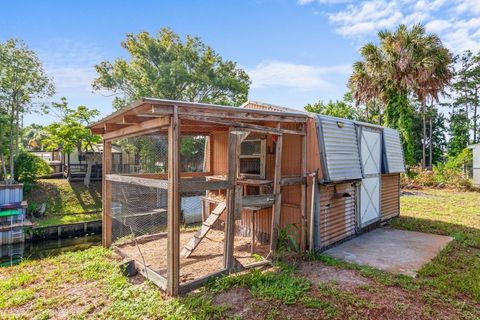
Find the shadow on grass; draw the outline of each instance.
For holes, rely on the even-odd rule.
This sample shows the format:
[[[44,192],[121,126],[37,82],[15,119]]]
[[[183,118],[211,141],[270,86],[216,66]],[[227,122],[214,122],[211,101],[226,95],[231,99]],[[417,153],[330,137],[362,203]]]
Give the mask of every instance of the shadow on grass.
[[[69,182],[72,190],[78,202],[82,208],[84,212],[88,212],[97,211],[101,210],[102,203],[101,186],[101,182],[91,182],[88,188],[81,182]],[[90,203],[86,203],[85,200],[87,197],[91,199]]]

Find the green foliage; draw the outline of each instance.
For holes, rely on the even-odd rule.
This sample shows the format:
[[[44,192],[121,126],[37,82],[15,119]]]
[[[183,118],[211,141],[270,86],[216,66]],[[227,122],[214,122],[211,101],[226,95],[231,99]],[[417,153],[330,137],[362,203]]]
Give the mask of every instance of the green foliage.
[[[0,43],[0,118],[2,118],[2,126],[5,126],[0,135],[0,158],[4,159],[8,152],[9,164],[9,171],[7,177],[6,168],[2,168],[4,180],[8,180],[12,182],[14,178],[14,156],[19,152],[19,137],[20,133],[21,119],[24,113],[35,110],[34,106],[39,104],[33,104],[39,99],[53,95],[54,91],[53,85],[43,69],[42,65],[35,53],[22,41],[14,39],[9,39],[4,43]],[[8,148],[5,146],[6,142],[6,137],[8,137]]]
[[[402,177],[402,185],[411,187],[415,186],[420,187],[444,187],[465,190],[471,190],[473,187],[471,180],[466,177],[463,168],[464,165],[470,165],[472,162],[472,149],[465,148],[456,156],[449,156],[447,162],[439,162],[432,167],[432,170],[424,170],[418,167],[410,167],[406,175]]]
[[[448,145],[448,153],[450,157],[455,157],[464,149],[468,146],[469,138],[469,129],[468,116],[464,109],[460,109],[454,110],[450,114],[450,121],[449,131],[450,139]]]
[[[42,150],[43,141],[46,137],[46,133],[43,126],[38,124],[32,124],[22,129],[22,145],[24,149],[31,150]]]
[[[311,284],[307,279],[294,277],[292,269],[287,268],[276,271],[269,271],[263,272],[257,269],[251,269],[248,273],[229,276],[213,280],[209,284],[208,288],[211,292],[216,293],[224,291],[233,287],[241,287],[248,288],[255,297],[278,300],[286,304],[293,304],[299,301],[304,297],[306,292],[310,290]]]
[[[118,109],[135,100],[145,97],[150,97],[232,105],[239,105],[247,99],[250,81],[246,72],[238,67],[235,62],[222,59],[213,49],[206,45],[197,37],[187,36],[185,40],[171,30],[164,27],[155,37],[146,32],[142,32],[136,35],[128,34],[122,44],[130,56],[130,61],[120,58],[112,62],[104,61],[95,66],[98,76],[93,83],[94,90],[109,90],[121,96],[116,98],[113,106]]]
[[[28,152],[22,151],[15,158],[15,180],[24,184],[24,188],[25,192],[29,192],[34,185],[38,177],[49,174],[51,170],[50,166],[46,161],[39,157]]]
[[[55,150],[61,147],[66,155],[76,149],[77,151],[93,150],[93,146],[101,141],[100,136],[92,135],[91,130],[85,127],[93,122],[91,121],[100,114],[98,110],[95,109],[91,110],[85,106],[79,106],[74,109],[69,108],[66,98],[62,98],[60,103],[53,103],[50,111],[60,118],[60,121],[52,123],[45,128],[46,136],[42,142],[47,150]]]
[[[343,101],[338,101],[338,100],[334,102],[330,100],[326,105],[321,101],[314,104],[309,104],[305,106],[305,110],[309,112],[343,118],[354,120],[359,120],[360,116],[358,110],[351,105]]]
[[[279,256],[282,256],[284,252],[288,251],[297,252],[300,250],[297,238],[299,231],[297,225],[293,224],[289,224],[279,230],[278,238],[277,243],[277,251]]]

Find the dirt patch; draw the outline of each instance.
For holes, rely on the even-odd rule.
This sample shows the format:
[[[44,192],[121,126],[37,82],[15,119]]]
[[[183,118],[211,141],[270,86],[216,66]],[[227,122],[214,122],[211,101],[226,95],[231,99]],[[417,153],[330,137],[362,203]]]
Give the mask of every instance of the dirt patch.
[[[252,295],[247,289],[243,288],[234,288],[216,295],[213,301],[213,305],[220,305],[227,306],[230,314],[233,316],[241,317],[242,318],[251,311],[251,303],[253,299]]]
[[[206,236],[188,258],[180,256],[180,282],[184,283],[223,269],[224,263],[224,232],[217,230],[210,230]],[[138,247],[133,243],[118,246],[122,253],[143,264],[144,260],[146,265],[164,277],[167,276],[167,236],[146,242],[139,243]],[[245,237],[235,236],[234,241],[234,257],[244,266],[257,262],[258,258],[250,253],[250,248],[251,238]],[[181,248],[187,244],[197,231],[187,231],[180,234],[180,244]],[[267,256],[269,248],[267,244],[255,244],[255,253],[260,256]]]
[[[333,266],[329,266],[316,262],[303,262],[299,267],[298,274],[310,280],[314,286],[323,283],[333,282],[345,289],[353,289],[362,286],[371,285],[373,281],[360,275],[356,272],[354,270],[342,269]]]
[[[412,196],[428,198],[432,198],[436,196],[427,193],[415,190],[402,190],[401,192],[401,196],[406,196],[404,197]]]

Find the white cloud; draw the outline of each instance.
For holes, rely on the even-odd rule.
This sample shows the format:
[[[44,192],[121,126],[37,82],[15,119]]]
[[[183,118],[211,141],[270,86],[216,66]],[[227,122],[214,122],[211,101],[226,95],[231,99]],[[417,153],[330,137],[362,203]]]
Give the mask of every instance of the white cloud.
[[[326,74],[341,73],[345,74],[350,72],[350,65],[326,66],[314,66],[302,64],[296,64],[278,61],[263,61],[252,69],[246,69],[252,81],[252,89],[260,89],[276,87],[277,88],[288,88],[300,91],[321,90],[331,88],[331,84],[324,78]]]
[[[331,24],[334,28],[335,32],[345,37],[363,41],[367,39],[374,40],[378,31],[384,29],[392,29],[402,23],[409,25],[416,23],[421,23],[425,24],[427,31],[437,33],[448,47],[453,51],[457,53],[468,49],[473,50],[480,50],[480,44],[480,4],[480,0],[457,0],[453,1],[439,0],[397,0],[393,1],[379,0],[369,0],[363,2],[348,4],[337,10],[327,12]]]
[[[91,95],[91,84],[96,76],[94,65],[98,63],[102,60],[101,50],[96,46],[92,44],[63,39],[54,39],[46,42],[45,46],[38,49],[38,54],[43,63],[47,74],[52,77],[56,87],[58,95],[63,95],[67,96],[71,94],[80,95]]]

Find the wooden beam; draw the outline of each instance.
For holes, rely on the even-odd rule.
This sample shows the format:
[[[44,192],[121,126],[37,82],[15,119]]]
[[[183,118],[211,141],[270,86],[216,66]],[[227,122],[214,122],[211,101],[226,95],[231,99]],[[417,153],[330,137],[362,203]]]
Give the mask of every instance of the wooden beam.
[[[135,125],[131,125],[125,128],[103,134],[103,139],[106,140],[123,137],[137,135],[146,133],[144,131],[154,130],[158,131],[157,129],[168,125],[170,120],[168,117],[164,117],[160,118],[155,118]]]
[[[111,172],[112,157],[111,152],[111,142],[107,141],[103,141],[103,167],[102,171],[103,176],[102,183],[102,225],[103,223],[102,232],[102,243],[104,247],[110,247],[112,240],[112,206],[111,183],[104,178]]]
[[[204,284],[211,279],[220,277],[228,273],[228,270],[224,269],[219,271],[210,273],[206,275],[199,278],[193,280],[185,284],[180,285],[180,289],[179,294],[184,294],[189,292],[198,288]]]
[[[224,254],[224,268],[231,272],[233,267],[234,253],[234,240],[235,222],[234,217],[236,208],[235,197],[235,189],[229,189],[227,192],[227,214],[225,222],[225,231]],[[230,130],[228,142],[228,165],[227,180],[231,182],[235,185],[236,184],[237,170],[237,161],[239,145],[238,140],[238,135],[233,133]]]
[[[125,128],[126,127],[130,126],[129,124],[117,123],[106,123],[105,122],[104,127],[105,132],[109,132],[114,131]]]
[[[307,240],[307,218],[306,214],[307,208],[307,204],[306,191],[307,193],[306,184],[306,172],[307,164],[306,151],[307,145],[306,140],[306,136],[302,136],[301,139],[302,146],[301,157],[301,168],[302,178],[304,179],[304,183],[301,184],[301,198],[300,202],[301,220],[302,218],[301,227],[301,242],[300,244],[301,248],[301,252],[305,252]],[[305,124],[304,127],[305,129]]]
[[[96,128],[91,128],[91,133],[95,135],[101,135],[105,133],[105,129],[102,127],[94,127]]]
[[[123,118],[123,123],[126,124],[136,124],[149,120],[151,120],[151,118],[147,117],[143,117],[136,115],[124,115]]]
[[[271,206],[274,204],[275,200],[275,195],[273,194],[267,194],[263,195],[251,195],[245,196],[243,197],[241,205],[244,207],[254,206],[261,207],[266,207]]]
[[[118,182],[132,184],[148,187],[163,189],[167,190],[169,186],[167,180],[139,177],[141,176],[132,176],[113,174],[109,174],[104,177],[108,181]]]
[[[274,256],[276,252],[277,246],[278,236],[280,224],[281,204],[281,185],[280,187],[281,175],[282,151],[283,137],[278,135],[276,143],[275,160],[274,177],[273,192],[275,195],[275,202],[273,206],[273,210],[271,230],[270,247],[270,255]]]
[[[306,177],[302,176],[298,176],[300,177],[287,177],[283,178],[280,180],[280,184],[281,186],[298,185],[302,185],[306,184]]]
[[[200,192],[210,190],[232,189],[235,185],[230,181],[206,181],[190,180],[186,180],[182,179],[180,182],[180,192],[191,192],[195,191]]]
[[[212,113],[216,117],[220,117],[224,119],[244,121],[272,122],[279,122],[302,123],[306,122],[307,117],[303,118],[283,116],[279,113],[279,116],[273,116],[259,115],[254,113],[250,113],[226,112],[217,111]],[[199,116],[208,116],[208,114],[204,112],[195,112],[194,110],[190,110],[184,108],[182,112],[179,113],[180,117],[184,115]]]
[[[281,135],[282,131],[278,129],[270,127],[244,123],[224,120],[220,118],[213,117],[195,116],[190,116],[186,115],[182,117],[185,119],[204,122],[220,124],[231,127],[248,129],[254,131],[261,132],[274,135]]]
[[[179,191],[180,169],[180,139],[179,135],[180,129],[180,121],[178,117],[178,107],[174,105],[173,113],[168,131],[168,207],[168,219],[167,228],[168,232],[167,247],[167,293],[172,296],[176,296],[179,292],[180,254],[180,199]]]

